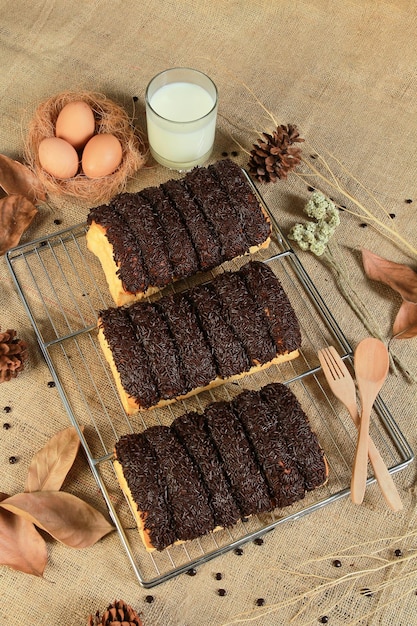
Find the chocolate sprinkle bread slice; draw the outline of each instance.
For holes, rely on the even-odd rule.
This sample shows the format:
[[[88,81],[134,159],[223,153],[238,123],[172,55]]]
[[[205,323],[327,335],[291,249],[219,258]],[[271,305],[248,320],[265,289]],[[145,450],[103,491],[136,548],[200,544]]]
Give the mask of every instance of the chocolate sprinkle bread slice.
[[[244,391],[229,402],[216,402],[208,406],[202,414],[190,412],[176,418],[170,426],[150,427],[140,434],[123,435],[116,444],[114,465],[119,482],[131,505],[144,544],[148,550],[161,550],[176,542],[199,537],[223,527],[230,527],[241,518],[288,506],[304,498],[306,491],[323,485],[327,481],[328,469],[324,454],[295,395],[284,384],[272,383],[258,391]],[[297,437],[301,430],[303,434],[302,444],[298,445],[291,437]]]
[[[115,304],[119,306],[148,296],[175,281],[189,277],[200,271],[206,271],[234,258],[254,252],[269,245],[271,233],[271,223],[265,211],[256,198],[241,168],[229,159],[212,165],[208,168],[195,168],[180,180],[171,180],[157,187],[151,187],[135,193],[122,193],[113,198],[109,204],[91,208],[87,218],[87,246],[99,259]]]
[[[297,318],[279,281],[268,265],[257,261],[252,261],[236,272],[224,272],[208,283],[196,286],[186,291],[161,297],[156,303],[136,302],[127,307],[110,308],[99,312],[99,342],[113,374],[124,408],[128,414],[168,404],[179,398],[184,398],[210,388],[296,357],[302,341]],[[255,276],[257,280],[247,281],[246,276]]]

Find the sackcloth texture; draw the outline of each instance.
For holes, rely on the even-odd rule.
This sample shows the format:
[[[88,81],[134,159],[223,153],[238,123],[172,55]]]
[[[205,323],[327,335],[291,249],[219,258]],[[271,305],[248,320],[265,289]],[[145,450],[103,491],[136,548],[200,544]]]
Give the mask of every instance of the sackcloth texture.
[[[306,141],[302,152],[307,159],[318,151],[336,169],[352,195],[364,203],[383,204],[397,230],[416,248],[417,242],[417,51],[417,10],[414,2],[403,0],[380,1],[296,0],[290,2],[197,0],[27,1],[0,1],[0,153],[21,160],[29,121],[39,102],[64,90],[87,90],[105,94],[124,107],[140,129],[145,129],[144,96],[147,83],[157,73],[171,66],[190,66],[210,74],[219,89],[219,111],[212,163],[226,153],[246,168],[249,150],[260,132],[273,130],[272,116],[280,124],[296,124]],[[218,626],[249,623],[257,626],[317,624],[327,615],[329,624],[401,626],[417,625],[417,593],[415,463],[411,463],[393,476],[404,504],[402,512],[390,513],[375,482],[368,487],[362,506],[354,506],[346,496],[306,516],[282,524],[265,536],[262,544],[246,543],[241,554],[230,551],[198,567],[195,576],[182,574],[149,590],[139,586],[117,533],[112,533],[90,548],[75,550],[48,539],[48,563],[42,579],[0,566],[0,624],[82,626],[89,616],[120,597],[137,610],[146,626]],[[10,494],[21,492],[31,458],[51,437],[70,423],[57,388],[47,384],[52,378],[29,319],[3,256],[0,260],[0,329],[14,328],[29,345],[29,362],[18,378],[0,385],[0,413],[11,429],[0,428],[0,491]],[[416,268],[416,260],[404,247],[361,225],[364,221],[344,211],[337,235],[340,251],[358,295],[372,311],[386,341],[401,300],[394,291],[365,277],[358,252],[362,246],[391,260]],[[369,332],[341,294],[330,271],[316,256],[298,250],[299,257],[352,347]],[[412,449],[417,447],[417,387],[400,372],[390,372],[381,395]],[[300,217],[309,193],[307,181],[291,174],[286,181],[261,185],[262,196],[285,234]],[[89,204],[76,198],[54,197],[43,207],[21,239],[22,244],[85,221]],[[63,487],[107,514],[106,506],[84,456],[81,452]],[[128,182],[129,192],[159,184],[176,175],[161,166],[149,163]],[[392,342],[392,349],[407,369],[417,377],[416,339]],[[121,497],[116,487],[110,496],[116,501]]]

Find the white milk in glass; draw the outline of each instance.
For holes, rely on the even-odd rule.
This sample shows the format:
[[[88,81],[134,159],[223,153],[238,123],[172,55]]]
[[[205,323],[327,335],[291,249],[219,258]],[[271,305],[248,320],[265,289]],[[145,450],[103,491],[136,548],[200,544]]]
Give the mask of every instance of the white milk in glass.
[[[157,161],[169,167],[176,169],[189,169],[204,162],[210,156],[214,140],[216,121],[216,101],[208,91],[198,84],[182,81],[168,83],[160,87],[153,94],[148,94],[147,123],[148,138],[152,154]]]

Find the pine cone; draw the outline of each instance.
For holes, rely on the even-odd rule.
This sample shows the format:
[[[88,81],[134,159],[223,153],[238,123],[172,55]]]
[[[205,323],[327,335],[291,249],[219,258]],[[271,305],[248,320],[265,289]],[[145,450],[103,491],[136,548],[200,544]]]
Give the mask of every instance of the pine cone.
[[[16,338],[16,331],[9,329],[4,332],[0,332],[0,383],[3,382],[9,381],[14,378],[22,371],[28,355],[26,342],[23,341]]]
[[[101,617],[99,611],[97,611],[94,617],[90,615],[87,626],[143,626],[143,624],[137,613],[128,605],[124,601],[119,600],[108,606],[108,607]]]
[[[253,149],[250,153],[250,159],[248,165],[250,174],[260,182],[275,182],[279,179],[286,179],[289,172],[297,166],[301,160],[301,148],[293,144],[305,141],[299,137],[297,126],[289,124],[288,126],[282,125],[278,126],[271,135],[267,133],[261,133],[264,140],[260,139],[257,144],[253,144]]]

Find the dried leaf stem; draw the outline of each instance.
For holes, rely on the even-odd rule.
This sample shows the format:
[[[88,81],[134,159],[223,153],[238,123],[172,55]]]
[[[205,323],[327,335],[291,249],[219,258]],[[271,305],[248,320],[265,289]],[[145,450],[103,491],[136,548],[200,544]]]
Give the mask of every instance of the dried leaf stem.
[[[286,576],[290,575],[309,580],[317,578],[323,581],[313,588],[286,598],[279,602],[239,614],[221,626],[253,622],[259,619],[300,603],[304,604],[292,617],[289,623],[295,623],[300,624],[300,618],[309,608],[317,606],[319,598],[323,596],[329,596],[329,592],[334,588],[341,588],[336,600],[325,606],[328,613],[342,602],[344,598],[351,596],[360,581],[365,579],[369,585],[369,580],[372,575],[391,571],[399,566],[404,566],[415,561],[417,554],[416,549],[411,549],[408,555],[394,560],[376,556],[380,552],[385,551],[400,541],[417,538],[417,531],[413,530],[400,537],[392,537],[380,538],[351,546],[340,551],[336,554],[328,554],[322,557],[305,561],[298,570],[289,570],[278,568],[271,568]],[[368,567],[348,573],[336,578],[311,574],[311,566],[323,562],[329,562],[342,555],[346,558],[362,558],[373,559],[379,562],[373,567]],[[408,571],[372,586],[372,594],[381,593],[392,588],[400,582],[416,579],[417,569],[413,568]],[[411,593],[415,593],[415,584],[399,596],[395,596],[385,602],[379,603],[375,609],[349,622],[350,626],[359,623],[363,623],[364,617],[369,618],[395,603],[401,606],[401,601]],[[379,546],[373,554],[355,553],[355,549],[375,545]],[[305,624],[311,624],[311,619]],[[304,573],[303,568],[309,570]],[[343,592],[342,587],[346,586]]]
[[[344,211],[360,219],[364,219],[382,235],[392,242],[400,246],[403,251],[417,258],[417,248],[414,246],[394,228],[386,224],[373,213],[371,209],[366,206],[360,201],[342,185],[327,161],[318,151],[313,149],[315,155],[329,175],[328,178],[309,160],[304,157],[301,157],[302,162],[313,172],[314,177],[316,177],[326,185],[335,191],[341,194],[359,209],[359,212],[343,207]],[[329,155],[338,165],[375,203],[378,209],[383,213],[386,218],[390,219],[388,212],[372,193],[335,157],[329,153]],[[295,172],[295,175],[312,186],[311,180],[308,174],[300,172]]]
[[[350,192],[341,182],[340,178],[323,155],[306,140],[305,146],[309,148],[323,168],[325,173],[321,172],[309,159],[301,157],[302,163],[310,170],[311,174],[296,171],[292,173],[316,189],[321,190],[312,183],[312,177],[318,179],[322,184],[339,193],[356,207],[359,211],[343,207],[344,211],[362,220],[366,220],[377,232],[396,245],[405,253],[411,255],[413,259],[417,259],[417,248],[393,227],[383,222],[373,211]],[[387,210],[371,191],[335,156],[327,152],[329,158],[333,160],[341,172],[348,176],[373,202],[377,208],[387,219],[391,219]],[[266,114],[276,128],[280,124],[272,112],[259,100],[252,88],[243,81],[239,80],[239,82],[253,98],[256,103]],[[233,140],[246,154],[251,153],[246,149],[232,136]],[[262,138],[262,131],[257,134]],[[228,121],[236,128],[236,124],[232,124],[229,119]]]

